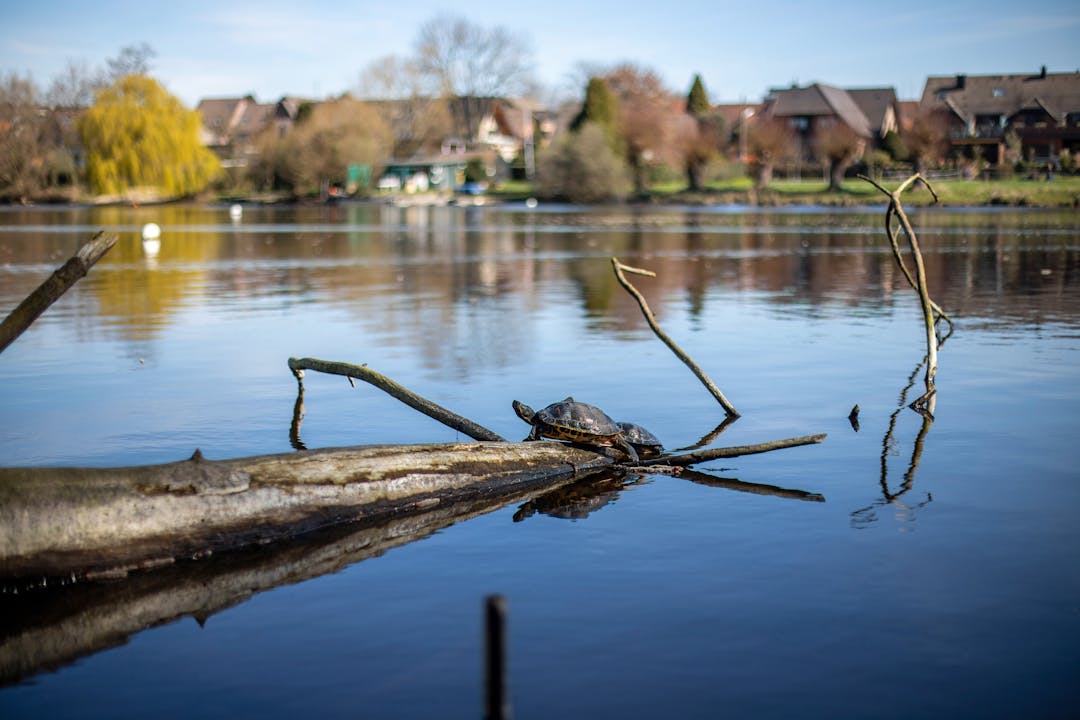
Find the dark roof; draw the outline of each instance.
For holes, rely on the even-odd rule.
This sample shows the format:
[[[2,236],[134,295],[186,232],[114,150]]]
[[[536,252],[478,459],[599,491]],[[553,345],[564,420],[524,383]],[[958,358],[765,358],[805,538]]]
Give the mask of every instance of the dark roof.
[[[949,108],[966,122],[979,114],[1011,116],[1023,110],[1043,109],[1058,122],[1064,122],[1068,113],[1080,112],[1080,72],[1062,73],[1040,73],[1033,74],[991,75],[964,76],[960,75],[929,77],[925,84],[920,104],[924,110]]]
[[[837,116],[857,134],[862,137],[872,137],[874,128],[867,117],[846,90],[816,83],[808,87],[802,88],[796,87],[772,91],[772,101],[767,112],[774,117],[792,117]]]
[[[871,128],[876,134],[880,135],[885,124],[890,109],[895,110],[897,99],[895,89],[890,88],[862,88],[846,89],[847,93],[867,118]]]

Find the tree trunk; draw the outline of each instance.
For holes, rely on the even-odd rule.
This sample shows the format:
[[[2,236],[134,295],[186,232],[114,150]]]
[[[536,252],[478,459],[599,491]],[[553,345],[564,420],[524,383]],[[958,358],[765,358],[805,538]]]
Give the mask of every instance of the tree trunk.
[[[846,172],[850,165],[850,161],[844,160],[831,161],[829,176],[829,191],[840,191],[842,188],[842,183]]]

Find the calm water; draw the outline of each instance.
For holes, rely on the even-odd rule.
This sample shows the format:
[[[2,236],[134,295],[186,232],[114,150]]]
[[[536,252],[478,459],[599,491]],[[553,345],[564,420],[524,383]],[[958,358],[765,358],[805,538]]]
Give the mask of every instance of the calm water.
[[[424,525],[203,562],[195,576],[169,572],[96,587],[3,598],[0,643],[8,645],[0,717],[481,717],[482,603],[487,593],[503,593],[509,604],[510,687],[515,718],[1072,717],[1080,705],[1080,421],[1080,212],[914,211],[935,299],[956,319],[956,331],[941,350],[936,418],[931,424],[903,406],[918,395],[923,350],[918,303],[899,278],[881,231],[881,210],[760,212],[743,209],[400,208],[359,205],[322,208],[248,208],[235,224],[225,207],[0,210],[0,312],[6,313],[96,230],[111,227],[122,238],[106,258],[0,357],[0,462],[6,465],[111,466],[173,461],[200,450],[211,459],[288,451],[296,384],[285,364],[290,355],[363,363],[510,438],[528,434],[509,406],[516,397],[537,407],[571,395],[648,426],[671,449],[695,444],[724,418],[716,402],[656,338],[611,273],[610,256],[658,272],[657,279],[634,278],[666,330],[707,371],[743,415],[712,442],[729,446],[824,431],[825,444],[712,463],[695,477],[644,476],[575,489],[572,498],[510,504],[465,520],[431,519]],[[309,373],[300,440],[308,447],[462,439],[368,386]],[[732,480],[822,494],[824,503],[740,491]],[[151,220],[164,228],[159,252],[148,253],[138,235]],[[854,404],[861,406],[858,432],[847,419]]]

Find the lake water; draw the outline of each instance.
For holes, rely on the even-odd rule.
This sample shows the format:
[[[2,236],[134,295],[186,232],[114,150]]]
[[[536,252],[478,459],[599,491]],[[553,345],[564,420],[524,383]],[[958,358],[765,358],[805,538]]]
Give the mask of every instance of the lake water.
[[[379,538],[346,536],[202,561],[197,579],[166,570],[115,583],[1,596],[0,640],[16,656],[0,689],[0,717],[278,717],[477,718],[483,716],[482,602],[493,592],[508,600],[509,691],[515,718],[1075,717],[1080,695],[1080,217],[1077,211],[911,211],[926,257],[931,293],[957,325],[940,352],[934,422],[905,407],[921,392],[924,339],[918,302],[897,271],[882,230],[882,210],[519,206],[406,208],[361,204],[324,207],[249,207],[233,222],[226,206],[0,209],[0,311],[5,314],[99,228],[119,232],[114,250],[0,356],[0,461],[5,465],[115,466],[178,461],[198,448],[211,459],[345,445],[465,440],[362,382],[308,373],[302,426],[292,427],[296,384],[285,363],[293,355],[364,364],[514,440],[529,432],[510,407],[514,398],[538,407],[570,395],[647,426],[671,449],[697,444],[724,420],[719,405],[652,332],[611,271],[610,257],[657,272],[657,278],[633,277],[666,332],[705,370],[743,415],[710,442],[717,447],[827,432],[825,443],[710,463],[688,478],[653,475],[608,480],[562,495],[408,529],[391,526]],[[746,491],[762,485],[821,494],[824,503]],[[163,227],[157,253],[139,240],[148,221]],[[857,431],[847,417],[855,403],[861,408]]]

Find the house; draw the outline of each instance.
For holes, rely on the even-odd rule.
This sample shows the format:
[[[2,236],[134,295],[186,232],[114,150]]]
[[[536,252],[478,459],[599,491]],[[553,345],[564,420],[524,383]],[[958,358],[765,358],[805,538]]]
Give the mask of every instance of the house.
[[[526,152],[529,146],[535,147],[548,143],[556,131],[556,119],[553,113],[545,110],[537,103],[526,99],[514,99],[491,97],[460,96],[449,99],[449,112],[451,120],[451,136],[464,142],[468,150],[493,150],[508,164],[520,153]]]
[[[202,118],[201,137],[203,144],[217,154],[224,167],[245,167],[257,152],[258,139],[267,131],[272,131],[280,137],[287,133],[296,120],[302,101],[296,98],[283,98],[275,103],[258,103],[251,95],[239,98],[202,99],[196,107]]]
[[[1080,72],[1048,73],[1044,65],[1039,73],[1025,74],[928,77],[920,102],[920,113],[943,120],[952,154],[982,158],[994,165],[1008,160],[1006,150],[1011,145],[1020,152],[1020,159],[1038,163],[1055,162],[1063,152],[1076,153],[1080,148]]]
[[[808,87],[794,87],[770,90],[759,115],[759,118],[784,120],[795,136],[798,144],[798,159],[803,162],[818,162],[815,144],[816,137],[827,128],[838,125],[848,128],[861,142],[864,147],[876,144],[887,131],[896,128],[895,93],[892,89],[873,89],[847,90],[816,82]]]

